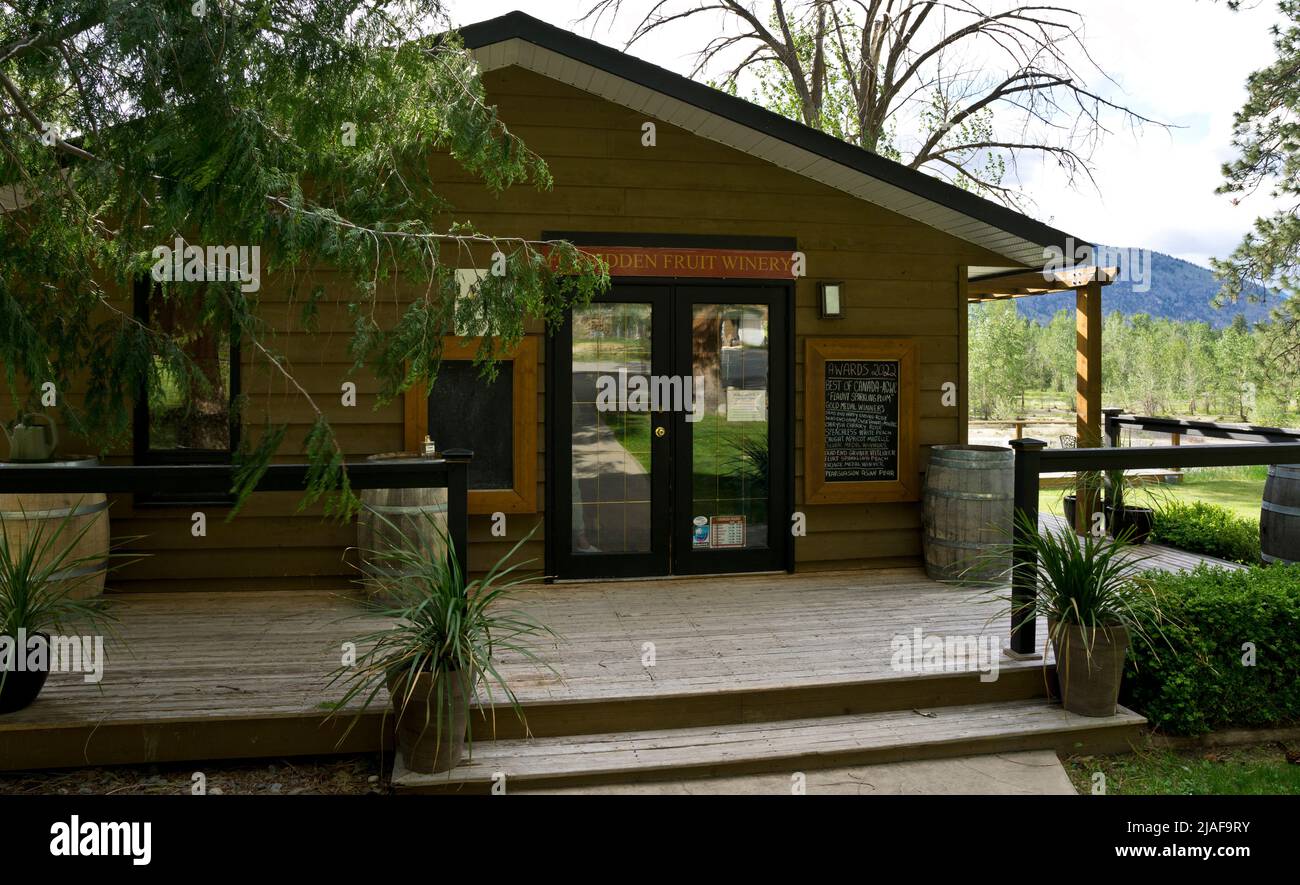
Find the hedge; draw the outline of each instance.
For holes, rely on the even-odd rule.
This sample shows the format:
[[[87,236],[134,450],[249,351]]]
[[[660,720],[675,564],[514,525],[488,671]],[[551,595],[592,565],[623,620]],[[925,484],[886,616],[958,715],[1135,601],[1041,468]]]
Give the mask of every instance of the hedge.
[[[1260,564],[1260,531],[1258,522],[1241,518],[1227,508],[1200,501],[1189,502],[1169,501],[1156,508],[1151,540],[1187,551],[1249,565]]]
[[[1145,715],[1152,725],[1170,734],[1195,735],[1221,728],[1273,726],[1300,722],[1300,565],[1229,570],[1202,566],[1192,573],[1150,573],[1169,620],[1151,648],[1134,645],[1126,668],[1123,703]],[[1253,667],[1243,663],[1245,643],[1253,644],[1255,659]]]

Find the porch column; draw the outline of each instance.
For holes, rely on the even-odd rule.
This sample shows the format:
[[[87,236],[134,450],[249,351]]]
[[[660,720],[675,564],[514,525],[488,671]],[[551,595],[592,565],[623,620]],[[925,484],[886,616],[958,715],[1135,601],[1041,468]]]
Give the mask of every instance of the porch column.
[[[1076,289],[1076,409],[1077,413],[1076,432],[1080,449],[1101,447],[1102,433],[1102,287],[1094,275],[1094,280]],[[1077,492],[1078,505],[1076,530],[1083,532],[1090,530],[1094,514],[1098,508],[1096,483],[1092,488],[1084,488],[1081,482]]]

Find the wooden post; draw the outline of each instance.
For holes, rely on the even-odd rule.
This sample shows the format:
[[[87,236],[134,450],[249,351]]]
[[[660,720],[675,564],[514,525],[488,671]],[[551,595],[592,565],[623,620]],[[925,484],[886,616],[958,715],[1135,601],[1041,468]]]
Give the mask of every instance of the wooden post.
[[[1038,531],[1040,471],[1040,452],[1048,446],[1044,441],[1033,439],[1021,439],[1010,442],[1015,452],[1013,501],[1014,507],[1011,635],[1010,650],[1013,656],[1030,656],[1036,653],[1036,621],[1027,608],[1033,602],[1037,592],[1036,571],[1037,563],[1032,547],[1026,543],[1027,531]]]
[[[1102,286],[1096,280],[1076,289],[1076,428],[1079,448],[1097,448],[1101,446],[1102,432]],[[1096,483],[1080,482],[1077,489],[1076,530],[1081,533],[1090,531],[1098,505]]]
[[[1117,420],[1124,410],[1117,408],[1103,408],[1105,445],[1110,448],[1122,448],[1122,429]],[[1116,483],[1114,474],[1108,474],[1105,478],[1106,499],[1105,506],[1112,509],[1122,505],[1123,488],[1122,483]]]
[[[1181,433],[1175,433],[1171,435],[1172,439],[1172,446],[1181,446]],[[1174,473],[1178,474],[1182,474],[1182,467],[1174,466],[1176,467],[1172,468]]]

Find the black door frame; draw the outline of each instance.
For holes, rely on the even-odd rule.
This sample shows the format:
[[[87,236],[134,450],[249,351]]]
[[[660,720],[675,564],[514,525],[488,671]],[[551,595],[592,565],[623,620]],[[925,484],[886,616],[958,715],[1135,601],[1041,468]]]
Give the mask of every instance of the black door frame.
[[[653,518],[651,553],[622,557],[615,568],[597,558],[576,557],[571,553],[572,505],[569,486],[561,481],[572,471],[571,446],[560,443],[571,430],[572,373],[558,371],[562,364],[569,369],[572,350],[572,316],[546,341],[547,387],[545,399],[546,471],[545,496],[546,516],[546,574],[562,579],[650,577],[793,570],[794,543],[789,527],[794,498],[794,283],[774,280],[619,278],[609,293],[595,300],[600,303],[653,303],[652,340],[670,341],[670,347],[652,348],[652,374],[669,375],[674,366],[691,365],[690,310],[679,310],[679,304],[719,303],[706,295],[719,289],[748,290],[743,303],[766,303],[772,320],[779,320],[782,341],[769,340],[769,450],[771,454],[768,544],[766,549],[732,551],[696,551],[691,545],[692,516],[677,500],[680,489],[690,489],[689,457],[672,457],[672,448],[689,446],[691,427],[683,413],[652,413],[652,459],[671,465],[671,470],[652,471],[652,513],[672,515],[672,520]],[[668,432],[665,438],[655,437],[654,429],[663,426]],[[674,317],[679,327],[668,327]]]
[[[560,478],[572,475],[572,351],[573,317],[570,311],[562,327],[547,339],[546,437],[546,573],[553,576],[563,573],[565,579],[637,577],[660,577],[670,573],[668,520],[651,518],[651,550],[642,554],[619,554],[616,561],[613,556],[575,556],[571,550],[573,511],[571,487]],[[659,280],[654,284],[611,291],[597,300],[601,303],[651,303],[651,375],[667,375],[672,349],[652,344],[671,341],[671,283]],[[656,436],[656,428],[668,429],[667,413],[651,413],[651,463],[669,463],[671,436]],[[666,470],[650,471],[651,514],[666,512],[670,504],[670,476]],[[568,371],[557,371],[562,362]]]

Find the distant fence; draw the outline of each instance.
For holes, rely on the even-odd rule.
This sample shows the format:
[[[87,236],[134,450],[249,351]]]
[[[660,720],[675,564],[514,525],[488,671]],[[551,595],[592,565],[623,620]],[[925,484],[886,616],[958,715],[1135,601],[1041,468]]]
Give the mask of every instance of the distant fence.
[[[1235,424],[1145,416],[1124,413],[1118,409],[1103,409],[1107,445],[1114,448],[1121,448],[1121,435],[1124,427],[1150,433],[1167,434],[1176,440],[1175,445],[1184,437],[1198,437],[1256,443],[1283,443],[1300,442],[1300,430],[1245,424]]]

